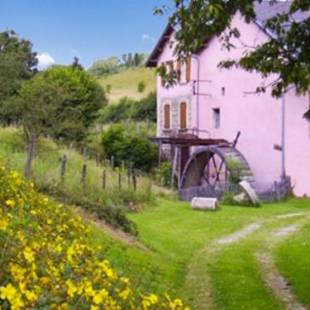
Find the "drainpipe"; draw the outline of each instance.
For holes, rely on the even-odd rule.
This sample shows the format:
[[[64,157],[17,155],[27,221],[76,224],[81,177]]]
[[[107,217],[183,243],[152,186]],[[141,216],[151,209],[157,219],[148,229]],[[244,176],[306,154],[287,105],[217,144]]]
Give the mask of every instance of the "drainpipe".
[[[196,123],[197,135],[199,135],[200,124],[199,124],[200,104],[199,96],[200,92],[200,81],[199,83],[200,77],[200,58],[196,55],[192,55],[192,58],[196,60],[197,64],[197,76],[196,81],[197,85],[196,100]],[[194,86],[195,88],[195,85]],[[194,91],[195,93],[195,90]]]
[[[282,153],[281,151],[282,159],[282,169],[281,178],[284,179],[285,179],[286,175],[286,135],[286,125],[285,118],[286,114],[285,99],[285,94],[287,93],[283,93],[281,103],[281,117],[282,115],[281,124],[281,137]]]

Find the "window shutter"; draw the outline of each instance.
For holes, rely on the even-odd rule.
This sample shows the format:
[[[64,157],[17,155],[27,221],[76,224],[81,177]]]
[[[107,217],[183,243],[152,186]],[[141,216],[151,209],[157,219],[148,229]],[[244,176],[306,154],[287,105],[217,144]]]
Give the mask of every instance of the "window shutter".
[[[180,83],[181,79],[181,74],[182,66],[182,62],[179,58],[179,60],[177,60],[177,79]]]
[[[187,106],[186,102],[182,102],[180,105],[180,129],[187,129]]]
[[[189,55],[186,59],[186,80],[188,83],[191,79],[191,58]]]
[[[164,129],[170,129],[170,106],[169,104],[165,104],[164,107]]]

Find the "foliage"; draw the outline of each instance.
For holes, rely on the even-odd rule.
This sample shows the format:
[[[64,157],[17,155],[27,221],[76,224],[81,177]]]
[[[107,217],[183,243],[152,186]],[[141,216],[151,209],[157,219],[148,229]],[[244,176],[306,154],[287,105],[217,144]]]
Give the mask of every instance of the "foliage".
[[[127,277],[120,276],[111,268],[110,263],[101,256],[95,255],[98,250],[88,245],[89,229],[80,218],[75,216],[65,207],[51,201],[47,198],[36,193],[32,183],[25,182],[16,172],[8,171],[1,165],[0,172],[0,242],[2,251],[6,254],[0,256],[0,304],[2,309],[48,308],[61,309],[73,308],[84,309],[181,309],[185,307],[180,299],[172,300],[168,297],[162,298],[154,294],[142,294],[135,291]]]
[[[138,67],[143,65],[147,56],[146,54],[132,53],[123,54],[121,60],[117,57],[113,56],[106,59],[101,59],[94,62],[88,70],[89,73],[97,78],[100,77],[117,73],[128,68]]]
[[[8,123],[19,120],[19,116],[14,108],[11,110],[11,97],[16,95],[23,81],[31,78],[36,72],[36,68],[37,62],[36,53],[32,52],[32,46],[31,42],[18,37],[14,31],[5,31],[0,33],[0,120]]]
[[[242,174],[242,168],[239,162],[234,159],[234,158],[231,157],[227,159],[226,164],[227,167],[229,171],[229,181],[234,184],[239,184],[240,180],[241,182]]]
[[[119,122],[123,120],[129,119],[132,112],[131,112],[133,104],[134,104],[134,100],[131,99],[127,97],[123,97],[125,98],[120,99],[118,103],[109,105],[104,108],[101,115],[100,121],[103,123],[114,123]]]
[[[55,66],[43,72],[43,76],[48,83],[55,83],[65,92],[66,96],[65,100],[62,101],[57,112],[58,125],[57,129],[53,131],[53,136],[68,142],[84,140],[87,135],[89,128],[97,118],[99,110],[106,105],[107,101],[103,90],[94,78],[93,78],[84,70],[78,66]]]
[[[157,151],[155,145],[151,143],[148,139],[141,137],[134,133],[128,132],[124,126],[117,124],[112,126],[102,134],[102,145],[106,155],[109,160],[113,155],[115,162],[115,164],[119,166],[124,162],[128,165],[132,164],[132,168],[148,172],[156,165]]]
[[[149,95],[136,102],[133,106],[132,110],[132,114],[131,116],[132,120],[140,121],[144,121],[148,120],[152,122],[156,122],[157,118],[157,113],[156,109],[157,105],[156,94],[152,91]]]
[[[308,40],[310,33],[310,18],[307,14],[304,19],[295,17],[296,12],[302,12],[306,14],[310,8],[310,2],[306,0],[295,0],[290,3],[289,12],[283,12],[267,20],[263,26],[272,34],[268,41],[248,51],[239,60],[224,60],[219,66],[227,68],[234,66],[240,67],[248,71],[259,71],[265,79],[271,75],[278,77],[269,85],[272,89],[272,94],[277,97],[286,92],[290,85],[293,85],[298,93],[304,94],[309,90],[310,77],[309,70],[310,56]],[[187,55],[198,52],[206,43],[206,39],[215,36],[221,37],[225,47],[229,49],[234,48],[231,38],[240,38],[239,30],[231,26],[232,18],[238,10],[249,24],[255,17],[254,0],[242,0],[238,1],[232,0],[225,1],[219,0],[210,1],[200,0],[173,0],[174,6],[174,11],[169,19],[170,25],[176,29],[176,53],[179,59],[185,59]],[[264,91],[268,85],[260,85],[257,90]],[[165,10],[158,8],[155,13],[163,14]],[[270,1],[271,6],[277,1]]]
[[[169,161],[164,161],[166,162],[162,162],[158,168],[156,170],[156,179],[159,183],[159,184],[163,186],[170,187],[171,185],[172,167],[171,162]]]
[[[119,72],[120,68],[120,60],[116,57],[111,57],[109,58],[95,61],[88,70],[88,72],[92,75],[96,77],[99,77],[108,74],[113,74]]]
[[[145,89],[146,86],[144,81],[140,81],[138,84],[137,89],[139,93],[143,93]]]
[[[156,122],[156,96],[154,92],[150,92],[149,95],[139,100],[134,100],[126,97],[122,98],[119,102],[112,105],[109,105],[103,110],[101,118],[101,122],[106,123],[112,123],[119,122],[125,120],[143,121],[147,121]]]

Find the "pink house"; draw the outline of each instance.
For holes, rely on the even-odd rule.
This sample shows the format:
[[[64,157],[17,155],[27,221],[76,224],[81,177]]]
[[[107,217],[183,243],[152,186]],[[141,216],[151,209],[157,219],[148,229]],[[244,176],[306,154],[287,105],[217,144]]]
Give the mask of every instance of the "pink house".
[[[257,19],[249,24],[245,23],[240,14],[234,15],[233,24],[241,31],[241,37],[233,43],[238,46],[229,52],[224,48],[217,37],[213,37],[199,53],[190,57],[186,63],[182,64],[177,61],[172,44],[174,37],[174,30],[168,25],[147,62],[148,67],[167,66],[168,70],[176,70],[180,73],[177,85],[168,88],[163,85],[160,76],[157,77],[157,142],[173,162],[174,171],[181,193],[186,198],[199,194],[212,195],[225,188],[227,181],[233,178],[232,165],[237,166],[241,179],[247,179],[260,194],[281,195],[281,190],[290,183],[296,196],[310,196],[310,123],[302,117],[309,107],[309,96],[297,96],[292,86],[281,99],[272,98],[269,88],[265,94],[254,93],[256,89],[263,81],[259,74],[246,72],[240,69],[220,70],[217,65],[222,60],[230,58],[238,59],[249,46],[257,45],[269,39],[272,34],[262,27],[264,20],[288,8],[289,2],[281,2],[270,7],[268,1],[256,6]]]

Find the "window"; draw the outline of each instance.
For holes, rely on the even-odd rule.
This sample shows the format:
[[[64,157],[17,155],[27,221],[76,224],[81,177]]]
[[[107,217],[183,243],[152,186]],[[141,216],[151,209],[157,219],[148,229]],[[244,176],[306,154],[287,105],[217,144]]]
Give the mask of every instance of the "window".
[[[180,107],[180,129],[187,129],[187,106],[186,102],[181,102]]]
[[[213,108],[213,122],[214,128],[220,128],[220,110],[219,108],[215,108],[214,110]]]
[[[170,112],[171,107],[170,109],[170,104],[165,104],[164,107],[164,129],[170,129],[171,124],[169,123],[171,122],[170,120],[170,116],[171,110]]]

